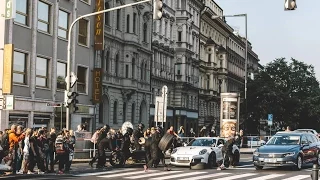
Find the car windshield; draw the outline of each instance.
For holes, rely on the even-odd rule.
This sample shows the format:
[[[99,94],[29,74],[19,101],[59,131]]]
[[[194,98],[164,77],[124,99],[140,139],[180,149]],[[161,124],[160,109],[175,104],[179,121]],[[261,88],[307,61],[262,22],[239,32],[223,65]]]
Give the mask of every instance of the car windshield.
[[[216,144],[216,140],[214,139],[193,139],[193,140],[189,142],[188,146],[208,146],[212,147],[211,146]]]
[[[300,136],[296,135],[276,135],[272,137],[267,143],[267,145],[296,145],[300,143]]]

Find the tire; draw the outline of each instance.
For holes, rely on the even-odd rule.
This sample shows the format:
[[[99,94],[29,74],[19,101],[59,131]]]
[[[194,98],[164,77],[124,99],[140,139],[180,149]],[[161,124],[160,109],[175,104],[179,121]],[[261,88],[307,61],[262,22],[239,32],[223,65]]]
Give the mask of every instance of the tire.
[[[215,153],[211,153],[208,158],[207,168],[209,169],[213,169],[212,168],[217,166],[216,157]]]
[[[320,152],[318,152],[316,161],[313,163],[316,164],[320,165]]]
[[[256,165],[254,166],[256,170],[262,170],[263,168],[263,166],[258,166]]]
[[[112,152],[109,158],[109,161],[112,166],[115,167],[119,168],[124,167],[125,163],[125,159],[121,154],[119,151],[114,151],[116,152]]]
[[[198,163],[200,164],[191,165],[190,163],[190,169],[195,170],[200,170],[205,169],[205,164],[203,163]]]
[[[173,135],[169,134],[165,134],[161,139],[158,146],[159,147],[161,151],[165,151],[169,149],[172,144],[174,137]]]
[[[296,163],[294,167],[294,170],[299,171],[302,169],[303,160],[301,155],[300,154],[297,158]]]
[[[236,150],[234,153],[234,166],[238,166],[240,161],[240,153]]]

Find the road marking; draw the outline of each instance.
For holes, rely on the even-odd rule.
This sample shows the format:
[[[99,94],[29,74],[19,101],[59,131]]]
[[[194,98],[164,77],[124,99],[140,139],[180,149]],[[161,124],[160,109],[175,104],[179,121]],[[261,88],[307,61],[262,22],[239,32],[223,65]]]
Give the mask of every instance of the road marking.
[[[235,167],[233,168],[226,168],[229,170],[234,170],[232,169],[237,170],[255,170],[255,168],[253,167],[250,168],[246,167],[243,168],[239,167]]]
[[[261,176],[256,178],[248,179],[246,180],[266,180],[279,177],[282,176],[284,176],[284,174],[270,174],[272,175]]]
[[[284,180],[300,180],[308,178],[310,178],[310,175],[297,175],[299,176],[289,177],[291,178],[281,179]]]
[[[124,168],[126,169],[117,170],[113,170],[101,172],[92,173],[88,173],[76,175],[73,176],[81,177],[90,176],[94,176],[106,174],[119,173],[129,171],[135,170],[137,169],[129,168]]]
[[[187,176],[195,175],[199,174],[208,173],[206,172],[193,172],[191,173],[183,173],[175,175],[172,175],[163,177],[153,178],[149,180],[163,180],[177,178]]]
[[[140,179],[140,178],[142,179],[148,177],[155,176],[168,175],[166,174],[180,173],[184,171],[165,171],[167,172],[163,172],[148,174],[148,172],[144,173],[143,174],[143,175],[136,176],[126,177],[124,178],[129,179]]]
[[[242,174],[231,176],[226,177],[217,179],[213,179],[216,180],[231,180],[241,178],[252,176],[256,175],[258,174],[250,173],[245,173],[247,174]]]
[[[211,178],[221,176],[231,174],[229,173],[219,173],[217,174],[209,174],[201,176],[194,177],[182,179],[178,179],[181,180],[200,180],[206,178]]]
[[[128,172],[117,174],[105,175],[99,176],[97,177],[107,178],[116,177],[123,176],[123,177],[131,175],[137,175],[135,174],[140,173],[136,171],[132,172]],[[148,172],[156,172],[159,170],[148,170]],[[144,173],[143,169],[141,167],[141,171],[139,172]]]

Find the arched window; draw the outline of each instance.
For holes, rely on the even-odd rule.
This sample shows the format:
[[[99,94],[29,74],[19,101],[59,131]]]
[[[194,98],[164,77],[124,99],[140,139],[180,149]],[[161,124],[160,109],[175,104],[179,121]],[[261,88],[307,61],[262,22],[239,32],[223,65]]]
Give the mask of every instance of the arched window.
[[[113,124],[117,124],[118,123],[117,120],[117,112],[118,108],[117,110],[117,103],[118,105],[117,101],[114,102],[113,111]]]
[[[115,58],[115,75],[118,76],[119,74],[119,54],[117,54]]]
[[[143,28],[143,41],[146,42],[147,42],[147,23],[144,23]]]
[[[126,111],[127,107],[126,109],[126,104],[124,101],[123,106],[123,122],[127,121],[126,120],[126,113],[127,115]]]
[[[104,22],[105,20],[105,25],[108,25],[109,27],[110,23],[110,12],[106,12],[105,15],[105,17]],[[105,9],[109,9],[110,7],[108,2],[105,2]]]
[[[135,103],[132,103],[131,114],[131,123],[134,124],[135,120]]]
[[[135,76],[135,58],[132,58],[132,77],[134,80]]]

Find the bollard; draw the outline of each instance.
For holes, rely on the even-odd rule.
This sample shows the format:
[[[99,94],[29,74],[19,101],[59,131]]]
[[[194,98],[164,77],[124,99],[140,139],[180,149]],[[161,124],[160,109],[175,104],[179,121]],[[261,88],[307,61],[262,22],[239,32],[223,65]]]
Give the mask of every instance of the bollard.
[[[313,164],[313,165],[311,177],[312,180],[318,180],[318,173],[319,171],[318,164],[317,163]]]

